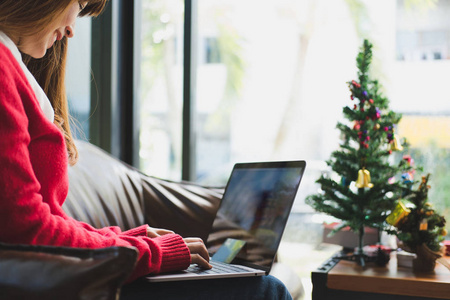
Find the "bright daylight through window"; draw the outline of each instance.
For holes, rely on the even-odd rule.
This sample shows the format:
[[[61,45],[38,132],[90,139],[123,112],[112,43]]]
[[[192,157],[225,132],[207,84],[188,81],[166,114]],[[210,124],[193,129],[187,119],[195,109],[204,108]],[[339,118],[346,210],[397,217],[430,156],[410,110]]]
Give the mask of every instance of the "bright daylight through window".
[[[203,184],[218,186],[224,185],[234,162],[251,161],[305,159],[308,165],[280,253],[280,258],[294,256],[298,260],[298,271],[302,277],[309,277],[309,272],[330,254],[320,243],[323,217],[304,204],[304,198],[318,190],[315,181],[321,173],[328,171],[325,161],[338,146],[340,138],[335,124],[343,120],[342,109],[351,101],[347,83],[356,76],[356,56],[364,37],[374,44],[373,77],[378,78],[392,110],[404,115],[395,133],[408,141],[415,163],[431,174],[430,202],[450,220],[450,181],[448,171],[450,164],[450,101],[449,97],[450,63],[450,1],[367,0],[363,1],[327,0],[278,0],[262,1],[220,0],[198,0],[195,15],[195,95],[195,180]],[[184,2],[180,0],[142,0],[140,138],[141,169],[150,175],[177,180],[181,179]],[[302,260],[298,252],[309,257],[308,262]]]

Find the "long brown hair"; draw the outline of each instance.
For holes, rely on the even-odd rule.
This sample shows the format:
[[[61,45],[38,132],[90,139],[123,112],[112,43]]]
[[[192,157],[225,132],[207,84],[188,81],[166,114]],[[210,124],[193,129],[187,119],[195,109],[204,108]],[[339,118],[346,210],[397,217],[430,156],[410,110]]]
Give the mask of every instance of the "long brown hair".
[[[40,59],[35,59],[23,53],[22,54],[24,62],[44,91],[49,99],[55,112],[55,118],[54,122],[64,134],[70,165],[75,164],[78,158],[78,154],[70,128],[70,118],[65,87],[65,72],[67,53],[67,38],[63,38],[62,40],[58,41],[49,49],[44,57]],[[107,0],[0,0],[0,30],[11,37],[19,37],[33,35],[45,29],[48,24],[62,12],[72,3],[77,1],[86,5],[79,16],[96,16],[100,14],[106,5]]]

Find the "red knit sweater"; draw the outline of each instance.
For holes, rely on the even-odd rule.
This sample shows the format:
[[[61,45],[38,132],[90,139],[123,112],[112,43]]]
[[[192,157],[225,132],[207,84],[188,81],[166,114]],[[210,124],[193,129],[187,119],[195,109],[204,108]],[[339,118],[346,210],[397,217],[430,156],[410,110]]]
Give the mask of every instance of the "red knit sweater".
[[[65,214],[61,206],[66,198],[68,190],[68,166],[67,153],[64,138],[59,129],[44,116],[35,95],[18,63],[7,47],[0,43],[0,241],[10,243],[47,245],[89,248],[99,248],[113,246],[135,246],[139,252],[138,263],[129,281],[149,273],[156,273],[183,269],[188,267],[190,262],[189,250],[181,237],[175,233],[151,239],[146,237],[146,225],[124,232],[116,227],[109,227],[98,230],[87,224],[74,220]]]

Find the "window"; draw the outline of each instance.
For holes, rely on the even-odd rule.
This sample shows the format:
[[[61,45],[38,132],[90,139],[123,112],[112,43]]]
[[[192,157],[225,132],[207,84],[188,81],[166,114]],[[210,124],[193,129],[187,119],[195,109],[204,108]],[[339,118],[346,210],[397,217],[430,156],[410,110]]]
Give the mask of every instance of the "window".
[[[76,137],[82,139],[89,139],[89,120],[91,108],[91,98],[90,100],[91,87],[91,18],[81,18],[77,20],[76,30],[76,34],[69,42],[66,76],[66,86],[70,112],[76,121],[73,127],[73,132]]]
[[[373,76],[379,80],[393,110],[404,114],[396,132],[411,144],[411,153],[417,164],[432,175],[430,201],[450,220],[450,190],[448,172],[450,161],[449,145],[450,107],[448,87],[450,78],[449,41],[450,24],[448,20],[450,0],[430,1],[358,1],[270,0],[262,2],[231,0],[142,0],[141,45],[140,118],[140,167],[145,173],[174,180],[181,179],[182,169],[183,143],[190,143],[187,148],[194,150],[193,168],[196,174],[191,179],[203,184],[224,185],[233,164],[242,161],[305,159],[308,164],[279,257],[297,263],[299,274],[309,278],[309,272],[336,249],[321,244],[322,223],[327,216],[318,215],[304,203],[305,196],[317,192],[315,181],[322,172],[328,172],[325,161],[339,144],[339,133],[334,127],[342,118],[342,108],[351,102],[346,82],[356,78],[356,57],[364,36],[374,43]],[[184,42],[185,3],[194,3],[192,21],[192,54],[187,57]],[[193,105],[192,140],[183,140],[183,107],[188,102]],[[186,98],[183,74],[186,58],[192,63],[191,93]],[[298,253],[304,253],[308,263]]]
[[[397,59],[405,61],[435,60],[450,59],[450,28],[447,19],[448,13],[450,13],[450,7],[447,1],[436,1],[428,5],[412,6],[406,1],[398,1],[398,7],[396,16],[397,20],[396,25],[396,45]]]
[[[153,0],[149,1],[142,1],[141,58],[140,125],[140,166],[146,172],[163,178],[176,179],[181,179],[182,130],[183,86],[183,40],[184,4],[182,0]]]
[[[450,0],[433,1],[427,5],[409,5],[408,1],[397,0],[397,5],[395,29],[397,60],[391,64],[387,64],[387,71],[390,75],[388,91],[393,107],[404,115],[398,129],[398,133],[407,139],[410,144],[412,156],[417,164],[423,166],[426,173],[431,173],[430,182],[431,188],[429,198],[439,212],[443,213],[446,218],[450,218],[450,190],[448,172],[450,157],[449,131],[450,127],[450,104],[447,94],[448,81],[450,77],[450,24],[446,16],[450,11]]]

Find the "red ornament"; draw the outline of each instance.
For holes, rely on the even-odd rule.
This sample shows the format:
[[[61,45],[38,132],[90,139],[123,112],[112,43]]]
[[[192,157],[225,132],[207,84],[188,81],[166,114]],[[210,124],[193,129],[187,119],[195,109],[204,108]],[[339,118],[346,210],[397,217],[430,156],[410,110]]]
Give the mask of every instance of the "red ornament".
[[[362,86],[360,84],[353,80],[352,79],[352,83],[355,87],[359,88]]]
[[[370,104],[373,104],[374,103],[373,99],[370,99],[368,100]]]
[[[409,155],[404,155],[403,158],[403,160],[407,161],[409,165],[411,163],[412,159],[413,158]]]

